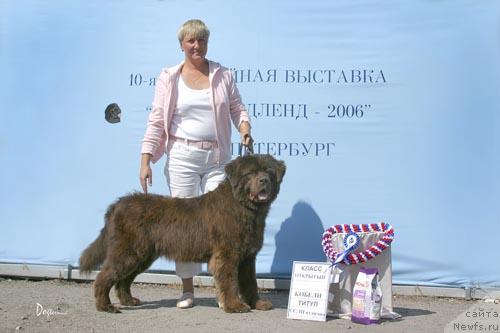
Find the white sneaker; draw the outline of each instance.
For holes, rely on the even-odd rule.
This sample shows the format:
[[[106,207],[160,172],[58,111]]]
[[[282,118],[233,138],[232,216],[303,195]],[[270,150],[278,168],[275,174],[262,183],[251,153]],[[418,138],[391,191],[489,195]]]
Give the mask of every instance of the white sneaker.
[[[181,297],[176,304],[177,308],[184,309],[190,308],[193,307],[194,303],[194,294],[190,292],[184,292]]]

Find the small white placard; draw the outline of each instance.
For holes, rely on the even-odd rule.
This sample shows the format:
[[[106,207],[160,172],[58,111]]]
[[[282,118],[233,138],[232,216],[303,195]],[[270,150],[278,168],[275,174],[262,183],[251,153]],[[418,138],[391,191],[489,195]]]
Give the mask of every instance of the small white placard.
[[[326,321],[331,268],[329,263],[307,262],[302,262],[294,261],[293,266],[287,313],[287,319],[295,319],[319,321]]]

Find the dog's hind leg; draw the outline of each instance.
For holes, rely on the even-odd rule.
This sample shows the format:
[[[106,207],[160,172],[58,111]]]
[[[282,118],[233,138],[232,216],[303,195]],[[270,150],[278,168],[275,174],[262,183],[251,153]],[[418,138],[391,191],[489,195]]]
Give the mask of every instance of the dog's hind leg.
[[[267,300],[259,299],[257,285],[255,270],[255,255],[246,259],[240,263],[238,273],[238,280],[240,293],[243,299],[252,309],[263,310],[268,310],[272,309],[272,303]]]
[[[209,267],[214,277],[217,295],[220,305],[224,310],[224,311],[229,313],[240,312],[249,312],[251,307],[241,301],[238,295],[238,262],[236,257],[228,251],[220,251],[212,256],[209,263]]]
[[[116,283],[115,287],[116,295],[121,303],[119,304],[130,306],[135,306],[140,305],[141,301],[139,299],[132,296],[130,288],[136,276],[144,271],[151,265],[154,260],[154,258],[147,260],[140,264],[138,268],[126,277]]]
[[[96,302],[96,310],[113,313],[118,313],[120,312],[116,307],[112,305],[109,297],[109,293],[116,280],[116,272],[112,267],[108,265],[104,265],[100,273],[98,274],[94,283],[94,291]]]
[[[113,285],[114,285],[130,276],[138,269],[140,262],[138,258],[130,256],[130,252],[128,256],[119,255],[114,256],[109,254],[105,261],[102,271],[98,275],[94,284],[95,288],[96,307],[98,311],[103,311],[113,313],[119,313],[120,311],[110,303],[109,293]]]
[[[116,283],[115,288],[116,295],[122,305],[131,306],[136,306],[141,304],[139,299],[132,296],[131,293],[130,287],[135,278],[140,272],[137,271],[132,274],[126,278],[121,280]]]

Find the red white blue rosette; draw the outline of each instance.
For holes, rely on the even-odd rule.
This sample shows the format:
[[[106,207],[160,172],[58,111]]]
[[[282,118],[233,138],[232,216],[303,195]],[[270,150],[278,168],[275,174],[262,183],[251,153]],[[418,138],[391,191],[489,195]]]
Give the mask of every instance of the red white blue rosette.
[[[384,251],[385,249],[389,247],[394,238],[394,229],[390,224],[382,222],[381,223],[371,224],[350,224],[336,225],[329,228],[323,233],[322,242],[323,250],[329,260],[333,263],[341,262],[347,265],[362,263],[368,261]],[[350,253],[343,252],[335,250],[332,243],[332,235],[339,233],[347,234],[344,240],[345,244],[347,238],[350,235],[364,232],[384,232],[383,236],[373,245],[366,250],[352,253],[355,246],[351,246],[349,249]]]

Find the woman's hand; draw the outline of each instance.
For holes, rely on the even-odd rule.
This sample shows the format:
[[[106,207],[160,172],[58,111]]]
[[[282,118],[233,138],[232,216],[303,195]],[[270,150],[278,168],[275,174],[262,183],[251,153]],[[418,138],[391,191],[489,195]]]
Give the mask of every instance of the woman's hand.
[[[241,123],[239,127],[239,131],[241,136],[241,142],[246,148],[244,153],[253,154],[253,139],[250,134],[250,124],[246,121],[241,122]],[[240,155],[242,154],[241,150],[241,146],[240,149]]]
[[[150,154],[142,154],[140,173],[140,181],[143,191],[143,192],[147,194],[147,189],[148,185],[152,187],[152,170],[150,166],[150,162],[151,156]]]
[[[250,124],[246,121],[242,121],[239,127],[239,130],[242,144],[248,147],[249,146],[254,143],[253,142],[253,141],[250,134]]]

